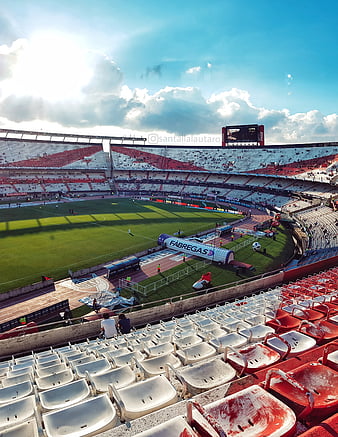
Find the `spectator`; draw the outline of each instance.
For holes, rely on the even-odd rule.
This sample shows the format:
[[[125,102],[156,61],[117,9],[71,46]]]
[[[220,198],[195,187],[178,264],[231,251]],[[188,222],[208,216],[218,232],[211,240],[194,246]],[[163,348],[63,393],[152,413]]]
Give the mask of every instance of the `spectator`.
[[[104,311],[103,315],[103,319],[101,322],[101,331],[106,339],[108,339],[117,336],[117,332],[115,320],[114,319],[109,317],[109,313]]]
[[[97,299],[95,298],[94,297],[92,305],[93,309],[97,314],[99,310],[100,309],[100,305],[97,303]]]
[[[19,322],[21,325],[25,325],[27,322],[27,321],[25,316],[23,316],[19,318]]]
[[[130,319],[125,316],[123,313],[119,315],[118,320],[118,328],[121,334],[126,334],[130,333],[131,327],[130,323]]]
[[[68,308],[67,308],[62,312],[60,312],[60,316],[64,321],[64,325],[71,325],[72,323],[72,313],[70,309]]]

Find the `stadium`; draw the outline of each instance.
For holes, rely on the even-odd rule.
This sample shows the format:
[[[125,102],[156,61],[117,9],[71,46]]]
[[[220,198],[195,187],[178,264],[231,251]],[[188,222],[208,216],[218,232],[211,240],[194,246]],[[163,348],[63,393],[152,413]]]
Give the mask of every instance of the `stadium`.
[[[338,327],[338,189],[338,142],[321,143],[265,145],[263,125],[241,125],[222,128],[222,146],[179,146],[148,144],[146,138],[95,136],[0,129],[1,232],[6,238],[12,230],[25,235],[25,225],[19,218],[32,204],[37,210],[29,221],[36,220],[41,228],[51,214],[69,221],[81,221],[81,203],[121,199],[130,203],[125,217],[126,236],[135,246],[117,249],[100,258],[105,251],[101,246],[96,262],[67,265],[55,279],[53,270],[38,271],[43,280],[32,282],[23,269],[32,270],[33,259],[10,258],[10,248],[6,250],[11,268],[0,302],[2,335],[11,332],[16,334],[1,337],[0,434],[5,436],[209,436],[328,436],[337,431]],[[69,308],[65,288],[59,302],[48,298],[59,282],[80,279],[110,277],[124,288],[132,286],[125,279],[130,259],[121,268],[121,260],[137,255],[137,264],[130,277],[140,273],[139,257],[158,255],[163,249],[153,238],[165,232],[180,234],[181,222],[173,219],[165,230],[154,225],[146,243],[138,244],[138,224],[126,218],[133,210],[142,215],[150,201],[154,213],[171,214],[158,209],[161,205],[196,208],[200,215],[191,229],[182,221],[188,237],[202,238],[212,233],[211,241],[219,246],[232,234],[249,233],[256,238],[257,232],[274,232],[283,222],[292,236],[293,248],[287,262],[233,283],[161,301],[155,306],[139,306],[127,310],[134,329],[131,333],[108,340],[99,338],[100,320],[82,320],[78,323],[55,325],[55,329],[43,330],[37,324],[20,326],[20,318],[31,313],[30,299],[34,297],[40,302],[33,317],[48,321],[47,311],[54,314]],[[233,214],[235,221],[219,224],[205,216],[206,229],[198,229],[206,213],[215,214],[216,222],[221,222],[226,212]],[[19,313],[15,304],[21,301],[30,311]],[[52,252],[55,241],[51,238],[43,257]],[[79,299],[73,288],[71,310]],[[103,227],[105,219],[97,221],[94,216],[95,227]],[[12,279],[22,275],[24,281],[19,285]],[[245,268],[245,259],[238,261],[237,267]],[[175,244],[180,248],[192,248],[190,244]],[[32,235],[40,232],[30,224]],[[145,266],[141,271],[150,276]]]

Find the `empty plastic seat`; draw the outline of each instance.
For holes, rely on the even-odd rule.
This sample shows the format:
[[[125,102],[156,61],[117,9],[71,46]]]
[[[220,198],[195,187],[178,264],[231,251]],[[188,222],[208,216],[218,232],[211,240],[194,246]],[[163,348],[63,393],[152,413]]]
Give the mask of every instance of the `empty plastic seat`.
[[[328,301],[324,301],[326,302],[313,302],[313,308],[314,310],[322,312],[325,316],[329,315],[329,314],[333,316],[337,315],[338,311],[338,305]]]
[[[328,366],[332,368],[337,371],[338,371],[338,342],[336,341],[334,342],[329,344],[325,346],[323,353],[323,358],[322,360],[323,364]]]
[[[67,369],[58,373],[54,373],[50,375],[42,377],[39,377],[35,378],[35,382],[39,390],[45,390],[60,386],[68,383],[73,381],[74,379],[74,375],[71,369]]]
[[[311,321],[313,321],[321,319],[325,316],[322,312],[309,308],[305,308],[304,306],[293,304],[287,306],[283,306],[283,310],[287,311],[288,312],[293,316],[300,319]]]
[[[160,344],[152,346],[144,346],[144,352],[146,353],[147,357],[154,357],[165,354],[171,353],[175,353],[175,345],[169,342],[165,342]]]
[[[152,428],[148,430],[136,435],[135,437],[180,437],[178,436],[185,437],[197,437],[197,435],[187,422],[182,416],[178,416]]]
[[[5,429],[1,429],[0,432],[0,436],[3,437],[38,437],[40,436],[37,422],[34,418],[32,418],[20,424]]]
[[[12,357],[13,364],[25,363],[34,364],[35,358],[33,354],[29,354],[21,357]]]
[[[90,355],[85,351],[74,351],[73,353],[69,354],[62,354],[62,358],[64,362],[70,363],[74,361],[76,361],[80,359],[89,357]]]
[[[248,315],[244,315],[244,321],[248,323],[253,326],[260,325],[264,325],[266,320],[265,316],[264,315],[252,314],[251,311]]]
[[[35,397],[36,396],[32,395],[24,398],[19,399],[15,401],[0,405],[0,429],[18,424],[33,418],[35,414],[37,407]]]
[[[258,343],[238,350],[230,349],[225,351],[225,360],[229,362],[236,370],[239,370],[240,374],[247,373],[253,373],[266,367],[278,362],[281,358],[280,354],[272,349],[262,344]]]
[[[221,385],[226,383],[233,379],[236,375],[236,371],[230,364],[226,363],[221,359],[216,358],[212,360],[199,363],[192,364],[179,369],[171,369],[183,385],[184,390],[194,395]]]
[[[130,351],[126,354],[124,354],[116,356],[112,359],[113,366],[117,367],[121,367],[125,365],[130,365],[134,362],[135,358],[139,362],[144,360],[145,356],[139,351],[138,351],[130,352]]]
[[[14,368],[9,368],[9,369],[6,375],[8,377],[14,377],[25,374],[29,374],[33,375],[34,374],[34,370],[33,366],[29,366],[29,367],[22,368],[14,370],[12,369]]]
[[[286,354],[290,357],[298,355],[310,349],[316,345],[316,341],[312,338],[308,336],[297,331],[289,331],[289,332],[282,334],[279,336],[275,334],[270,334],[270,338],[267,339],[266,344],[273,349],[280,353],[281,355]],[[291,347],[288,353],[287,351],[288,347],[285,342]]]
[[[328,320],[330,321],[338,324],[338,314],[336,315],[330,316]]]
[[[286,373],[276,369],[271,369],[266,376],[265,387],[272,390],[282,397],[292,408],[297,413],[299,418],[304,417],[311,421],[325,418],[338,411],[338,372],[318,362],[310,362],[296,368],[291,371]]]
[[[44,358],[49,359],[55,357],[59,357],[59,356],[56,351],[54,351],[51,347],[51,349],[44,351],[36,353],[34,353],[34,356],[37,361],[44,359]]]
[[[224,329],[220,328],[215,328],[217,329],[207,330],[200,330],[198,331],[198,335],[201,336],[204,341],[207,341],[212,338],[224,335],[226,332]]]
[[[10,365],[10,364],[7,360],[6,362],[0,363],[0,377],[6,376],[8,371],[9,371]]]
[[[165,343],[173,341],[172,340],[172,336],[173,338],[174,331],[166,332],[159,331],[159,332],[152,336],[152,341],[157,344]]]
[[[17,384],[11,385],[7,387],[3,388],[0,388],[0,404],[8,403],[17,399],[23,398],[28,396],[34,393],[34,388],[31,381],[26,381]]]
[[[177,347],[182,348],[188,347],[202,342],[203,340],[201,337],[196,334],[191,334],[193,335],[183,336],[176,336],[174,339],[174,343],[175,343]]]
[[[83,378],[86,376],[86,372],[87,372],[91,375],[93,374],[97,374],[105,372],[111,369],[111,365],[107,359],[105,358],[101,358],[103,359],[99,359],[87,363],[81,364],[74,366],[74,370],[76,374],[79,378]]]
[[[49,437],[75,437],[91,436],[109,429],[116,425],[117,419],[116,411],[106,393],[86,400],[70,407],[64,408],[60,410],[43,414],[42,418],[45,428],[46,435]]]
[[[317,343],[320,344],[331,341],[338,338],[338,324],[332,323],[328,321],[324,320],[319,320],[313,323],[303,320],[299,328],[299,331],[307,335],[316,339]]]
[[[209,424],[215,429],[217,427],[223,431],[227,437],[261,437],[265,436],[274,437],[281,437],[292,436],[296,428],[296,418],[294,412],[286,405],[257,385],[254,385],[207,405],[203,408],[198,405],[198,409],[205,415],[200,422],[203,429],[203,418],[207,419]],[[190,402],[188,407],[198,404]],[[188,409],[188,422],[191,415]],[[198,417],[193,416],[195,421],[198,422]]]
[[[154,411],[158,410],[174,403],[178,401],[178,395],[175,389],[164,375],[158,375],[143,381],[137,382],[125,388],[117,389],[112,385],[108,386],[110,387],[111,394],[114,398],[120,412],[121,420],[132,420],[136,418],[141,417]]]
[[[87,383],[83,378],[79,380],[75,381],[65,384],[61,386],[40,392],[39,396],[41,405],[44,410],[48,410],[59,409],[64,408],[79,402],[85,399],[91,395],[91,392]]]
[[[38,377],[42,377],[51,375],[54,373],[58,373],[64,371],[68,369],[67,365],[64,363],[60,363],[51,366],[39,368],[36,368],[36,373]]]
[[[187,318],[185,317],[181,317],[183,318],[176,319],[176,326],[184,330],[186,330],[188,328],[193,328],[194,326],[193,322]]]
[[[127,365],[113,369],[103,373],[95,375],[86,375],[87,379],[90,383],[95,393],[101,393],[108,392],[108,388],[109,384],[113,384],[117,389],[125,387],[132,384],[136,381],[138,377],[134,371]]]
[[[220,325],[217,323],[209,319],[203,319],[205,320],[197,321],[196,323],[196,327],[197,325],[198,329],[205,330],[210,330],[218,328],[220,328]]]
[[[338,436],[338,413],[334,415],[325,420],[324,420],[318,425],[312,427],[307,431],[297,436],[300,437],[334,437]]]
[[[265,325],[272,327],[275,331],[277,333],[284,333],[289,331],[293,329],[297,329],[302,321],[300,319],[292,316],[285,312],[284,313],[286,314],[267,321]]]
[[[38,360],[35,365],[37,369],[43,368],[59,364],[61,363],[61,359],[58,357],[51,359],[53,358],[48,357],[48,359],[44,360]]]
[[[91,355],[89,356],[85,356],[80,358],[74,359],[68,361],[68,358],[67,360],[70,365],[74,367],[78,365],[87,363],[92,362],[96,360],[95,356]]]
[[[208,343],[203,342],[196,345],[182,349],[176,351],[177,355],[181,360],[184,365],[194,363],[213,356],[216,355],[216,349]]]
[[[108,352],[103,353],[103,354],[109,361],[113,361],[114,358],[118,356],[127,354],[131,352],[131,350],[130,349],[126,347],[123,347],[118,349],[112,350]]]
[[[69,343],[68,345],[54,349],[54,351],[58,354],[63,354],[72,353],[79,350],[77,346],[73,345],[72,345]]]
[[[11,377],[3,378],[1,380],[2,387],[6,387],[28,381],[32,381],[32,375],[29,373],[24,373],[24,374],[16,376]]]
[[[264,340],[267,334],[273,333],[275,332],[273,328],[265,325],[258,325],[248,328],[239,330],[238,333],[248,338],[248,342],[258,342]]]
[[[173,367],[177,368],[181,366],[181,362],[180,359],[172,354],[164,354],[166,355],[161,355],[157,357],[151,358],[141,361],[136,360],[137,366],[139,369],[146,377],[150,377],[162,374],[166,372],[166,365],[169,364]]]
[[[221,353],[225,351],[225,348],[229,346],[234,347],[241,347],[248,343],[248,337],[243,336],[238,333],[230,333],[224,335],[220,337],[212,338],[214,339],[209,340],[209,343],[216,348],[217,352]]]

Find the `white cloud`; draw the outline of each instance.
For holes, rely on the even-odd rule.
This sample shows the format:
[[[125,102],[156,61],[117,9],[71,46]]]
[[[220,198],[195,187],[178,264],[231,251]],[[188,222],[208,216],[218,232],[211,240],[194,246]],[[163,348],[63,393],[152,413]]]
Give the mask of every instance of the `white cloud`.
[[[10,127],[47,126],[52,126],[54,130],[71,129],[75,131],[93,129],[97,132],[106,130],[117,135],[122,134],[146,134],[150,132],[159,132],[170,135],[197,135],[201,134],[220,135],[222,126],[236,124],[246,124],[257,123],[265,125],[267,143],[274,144],[289,142],[335,141],[338,135],[338,114],[323,114],[317,110],[293,114],[287,109],[279,109],[259,107],[253,104],[249,91],[235,88],[205,96],[198,87],[166,87],[152,92],[145,88],[132,88],[126,84],[123,73],[113,61],[103,54],[90,54],[91,78],[82,89],[81,99],[71,95],[66,98],[55,101],[48,100],[46,96],[30,95],[28,86],[26,93],[17,94],[9,85],[13,79],[13,73],[20,57],[28,47],[26,40],[18,40],[11,44],[0,46],[0,125]],[[185,72],[192,75],[201,71],[201,67],[193,67]],[[209,62],[206,68],[212,68]]]
[[[201,71],[201,67],[199,66],[194,66],[196,67],[192,67],[187,70],[186,71],[187,74],[195,74],[200,72]]]

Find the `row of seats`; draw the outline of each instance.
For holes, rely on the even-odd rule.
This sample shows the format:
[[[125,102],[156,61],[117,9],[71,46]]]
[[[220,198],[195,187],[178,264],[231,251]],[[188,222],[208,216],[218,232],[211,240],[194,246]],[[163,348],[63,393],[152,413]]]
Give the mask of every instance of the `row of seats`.
[[[16,157],[20,159],[14,159],[16,148],[20,149],[16,143],[15,148],[11,148],[11,159],[5,163],[6,166],[21,167],[59,167],[57,168],[68,166],[73,167],[75,162],[75,168],[89,167],[92,168],[100,168],[104,169],[106,166],[106,156],[100,145],[85,146],[73,145],[68,148],[57,145],[51,154],[51,145],[48,143],[48,151],[44,152],[41,151],[41,146],[38,150],[38,154],[27,156],[27,150],[21,158],[20,155]],[[65,149],[67,150],[58,151],[61,149]]]
[[[298,161],[294,162],[290,162],[286,164],[281,165],[277,164],[271,164],[263,169],[256,170],[255,172],[259,173],[270,174],[276,174],[288,176],[292,176],[301,173],[312,173],[313,175],[313,170],[318,169],[324,169],[328,167],[338,159],[338,153],[330,156],[320,156],[315,158]]]
[[[180,318],[139,329],[127,335],[104,341],[97,339],[12,359],[2,363],[0,367],[1,382],[0,395],[0,430],[10,430],[13,424],[20,422],[22,427],[26,427],[28,422],[36,424],[48,436],[57,436],[61,427],[65,436],[77,431],[81,435],[89,435],[117,425],[122,421],[130,421],[146,414],[226,383],[246,374],[250,374],[280,362],[287,357],[297,356],[324,341],[322,337],[318,338],[311,331],[303,333],[300,325],[305,321],[311,324],[302,311],[294,312],[293,317],[299,321],[298,329],[293,325],[284,326],[283,317],[277,311],[287,312],[290,296],[285,296],[283,287]],[[334,270],[317,278],[321,285],[326,284],[328,293],[321,293],[331,305],[331,310],[328,314],[325,307],[321,309],[322,318],[317,320],[336,326],[336,339],[337,335],[338,300],[336,291],[331,286],[338,272]],[[325,362],[335,363],[337,353],[334,347],[334,351],[327,354]],[[95,422],[93,412],[86,410],[99,407],[102,419]],[[309,295],[309,301],[323,305],[313,295]],[[81,419],[74,421],[74,413]],[[276,334],[282,325],[281,335]]]
[[[156,149],[143,147],[141,155],[139,150],[125,147],[117,147],[113,146],[112,151],[113,161],[115,169],[124,169],[131,166],[135,170],[139,170],[144,169],[148,170],[161,169],[188,169],[185,167],[172,165],[173,160],[180,161],[184,164],[189,163],[194,166],[209,171],[222,171],[226,170],[232,172],[247,172],[271,174],[270,167],[266,164],[271,162],[270,166],[274,170],[272,174],[276,174],[276,168],[280,170],[280,175],[285,175],[284,169],[292,165],[292,170],[287,175],[292,176],[298,173],[304,173],[305,170],[311,172],[316,164],[321,168],[323,161],[328,165],[336,158],[336,152],[335,148],[307,148],[303,147],[296,150],[297,159],[294,163],[295,153],[295,148],[285,149],[271,149],[259,148],[260,153],[254,153],[258,148],[236,149],[228,148],[195,150],[190,147],[186,149],[182,148],[178,149]],[[309,175],[308,179],[313,181],[313,177]],[[225,166],[226,162],[230,164]]]

